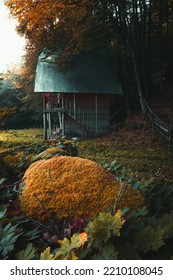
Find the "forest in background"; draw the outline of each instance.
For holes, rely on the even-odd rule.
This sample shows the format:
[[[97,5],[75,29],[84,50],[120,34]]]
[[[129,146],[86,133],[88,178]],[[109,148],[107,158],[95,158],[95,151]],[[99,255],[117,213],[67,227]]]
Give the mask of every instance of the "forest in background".
[[[159,85],[158,95],[163,94],[165,80],[172,77],[173,72],[172,65],[173,59],[172,54],[173,32],[173,0],[125,0],[121,1],[117,0],[107,1],[103,0],[95,1],[78,0],[48,1],[17,1],[7,0],[5,2],[11,13],[19,22],[17,29],[19,33],[27,38],[27,53],[25,60],[24,68],[20,82],[24,84],[28,92],[33,92],[33,85],[35,69],[38,55],[45,48],[49,54],[59,49],[63,50],[57,61],[57,66],[64,70],[72,63],[73,56],[81,52],[85,52],[96,50],[99,52],[114,52],[119,71],[118,75],[123,87],[127,107],[129,107],[130,94],[138,93],[141,105],[141,110],[144,110],[141,98],[142,95],[149,99],[152,95],[152,85]]]

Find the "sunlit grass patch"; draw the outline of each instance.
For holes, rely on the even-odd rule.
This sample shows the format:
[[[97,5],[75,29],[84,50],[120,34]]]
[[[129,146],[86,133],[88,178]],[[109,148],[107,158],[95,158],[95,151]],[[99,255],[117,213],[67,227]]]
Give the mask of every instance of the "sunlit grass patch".
[[[34,139],[37,139],[37,142],[41,140],[43,140],[43,130],[41,129],[22,129],[20,130],[14,130],[0,131],[0,141],[6,142],[17,143],[22,143],[33,142]]]

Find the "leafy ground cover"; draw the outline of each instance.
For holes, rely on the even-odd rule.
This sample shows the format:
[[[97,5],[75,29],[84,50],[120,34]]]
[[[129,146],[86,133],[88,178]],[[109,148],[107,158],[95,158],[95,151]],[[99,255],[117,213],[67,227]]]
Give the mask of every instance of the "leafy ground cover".
[[[0,131],[0,156],[8,167],[9,174],[0,179],[0,235],[1,239],[0,246],[0,259],[104,259],[120,258],[133,259],[170,259],[173,255],[172,241],[173,235],[173,221],[172,217],[173,201],[173,167],[172,148],[158,135],[153,135],[151,126],[148,119],[138,114],[134,114],[122,124],[112,127],[109,133],[101,137],[92,139],[80,139],[75,142],[78,156],[98,162],[107,168],[121,181],[124,188],[130,184],[146,196],[147,206],[132,213],[127,209],[110,214],[101,214],[88,224],[80,217],[70,224],[66,221],[52,220],[44,225],[31,217],[26,217],[21,213],[18,200],[19,183],[26,169],[33,162],[33,158],[48,148],[57,147],[59,141],[67,150],[72,140],[62,139],[43,141],[42,130],[35,129],[31,130]]]
[[[161,181],[173,182],[173,157],[172,159],[173,146],[169,147],[168,143],[157,134],[153,134],[151,125],[147,118],[142,116],[138,114],[135,114],[128,118],[121,128],[118,126],[113,127],[111,132],[104,136],[99,138],[82,141],[78,143],[78,150],[79,156],[83,157],[88,158],[97,162],[104,160],[108,162],[115,160],[120,164],[126,168],[134,175],[138,177],[144,177],[148,178],[153,177]]]

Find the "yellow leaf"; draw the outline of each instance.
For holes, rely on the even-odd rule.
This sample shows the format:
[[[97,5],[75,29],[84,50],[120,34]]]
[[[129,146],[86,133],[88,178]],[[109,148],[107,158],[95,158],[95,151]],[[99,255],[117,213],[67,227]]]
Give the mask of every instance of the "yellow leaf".
[[[74,260],[78,259],[77,254],[76,256],[75,250],[79,248],[84,245],[84,244],[87,240],[87,233],[83,233],[79,234],[80,233],[75,233],[71,238],[70,240],[66,238],[63,238],[65,239],[59,241],[60,247],[60,248],[58,251],[55,255],[55,259],[70,260]]]
[[[50,253],[50,247],[48,247],[43,251],[45,252],[42,252],[40,256],[40,260],[54,260],[54,255]]]

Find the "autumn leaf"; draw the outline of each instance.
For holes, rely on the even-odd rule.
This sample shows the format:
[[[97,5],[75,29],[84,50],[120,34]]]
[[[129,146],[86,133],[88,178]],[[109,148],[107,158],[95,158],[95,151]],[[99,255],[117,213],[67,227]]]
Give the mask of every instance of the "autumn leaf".
[[[102,242],[106,243],[112,235],[113,236],[120,236],[120,230],[125,222],[126,221],[122,219],[121,215],[121,211],[118,211],[114,216],[109,213],[100,213],[98,217],[92,222],[90,222],[88,226],[87,231],[92,239],[94,240],[94,245],[95,247],[99,247],[102,243]]]
[[[40,260],[54,260],[54,255],[50,253],[50,247],[48,247],[41,253],[40,258]]]
[[[120,236],[120,230],[125,222],[124,218],[123,220],[122,217],[121,212],[119,209],[116,214],[114,216],[112,221],[110,221],[110,228],[113,234],[113,236]]]
[[[82,232],[81,234],[80,232],[80,240],[81,246],[84,245],[85,241],[86,242],[88,238],[88,236],[86,232]]]
[[[87,234],[85,233],[80,233],[82,234],[76,233],[71,237],[71,239],[64,238],[64,239],[59,241],[60,247],[60,248],[56,254],[55,255],[55,259],[61,259],[66,260],[71,259],[69,260],[74,260],[78,259],[78,258],[75,252],[75,249],[77,249],[84,245],[84,244],[87,240]]]

